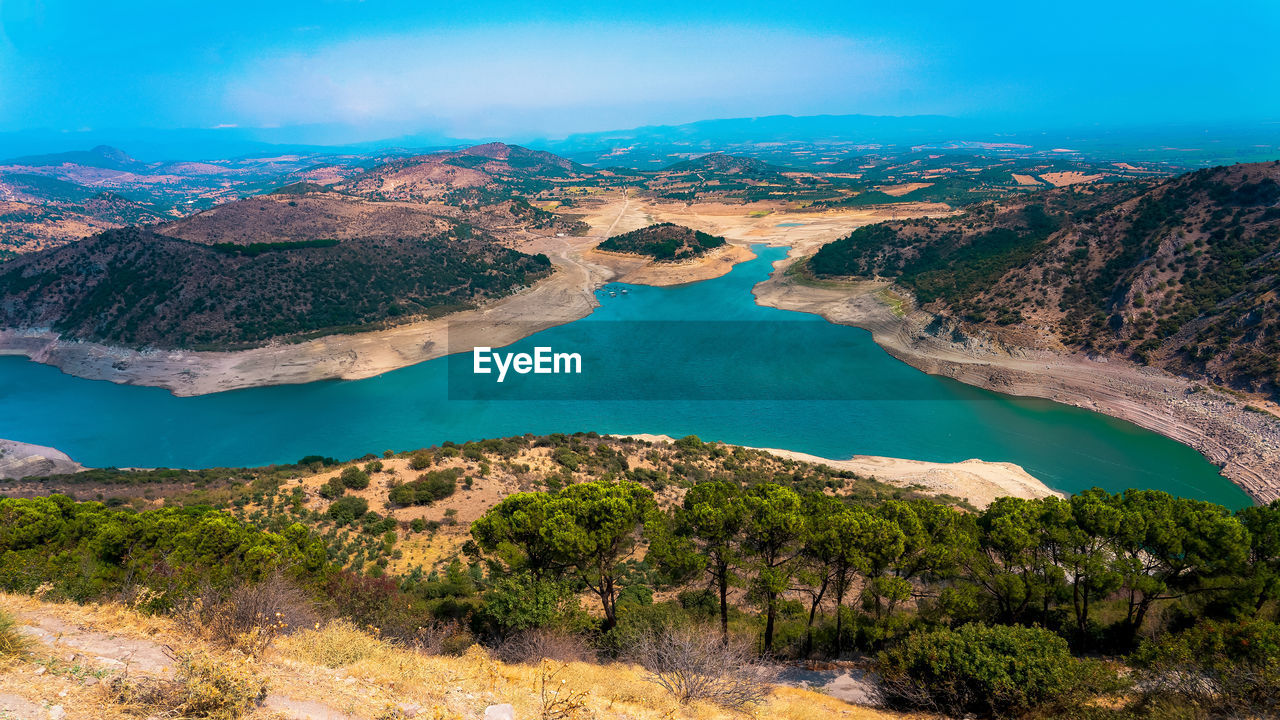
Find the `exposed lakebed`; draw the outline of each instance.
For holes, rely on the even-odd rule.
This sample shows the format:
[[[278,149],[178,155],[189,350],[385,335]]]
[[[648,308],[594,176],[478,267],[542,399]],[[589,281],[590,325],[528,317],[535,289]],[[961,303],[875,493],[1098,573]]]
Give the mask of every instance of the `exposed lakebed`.
[[[367,379],[255,388],[180,399],[161,389],[84,380],[18,357],[0,357],[0,437],[55,447],[88,466],[203,467],[291,462],[311,453],[347,458],[388,449],[402,450],[455,441],[531,433],[573,432],[686,434],[743,445],[782,448],[833,458],[864,454],[948,462],[974,458],[1017,463],[1055,489],[1072,492],[1096,485],[1114,491],[1132,487],[1152,488],[1238,507],[1250,503],[1246,495],[1194,450],[1123,421],[1045,400],[1007,397],[922,373],[883,352],[863,329],[831,324],[815,316],[756,306],[751,291],[787,250],[756,246],[757,257],[717,279],[669,288],[611,285],[598,292],[602,305],[588,318],[537,333],[502,351],[533,353],[535,346],[582,354],[581,374],[509,374],[500,386],[493,376],[473,376],[469,354],[434,360]]]

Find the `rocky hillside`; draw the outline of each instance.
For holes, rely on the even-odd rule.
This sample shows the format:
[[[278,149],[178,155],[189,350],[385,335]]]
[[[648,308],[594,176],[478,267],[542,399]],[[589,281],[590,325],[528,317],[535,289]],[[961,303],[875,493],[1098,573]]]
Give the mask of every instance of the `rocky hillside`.
[[[594,175],[594,171],[553,154],[500,143],[489,143],[454,152],[435,153],[396,160],[373,168],[339,187],[345,191],[377,199],[428,201],[435,200],[458,204],[490,204],[517,194],[526,195],[554,184]]]
[[[69,337],[135,347],[186,348],[229,348],[251,346],[276,338],[344,332],[417,316],[441,314],[509,293],[552,272],[550,260],[506,248],[464,226],[403,236],[368,236],[346,239],[320,237],[298,241],[253,241],[236,233],[213,234],[198,224],[175,229],[202,237],[198,243],[138,228],[108,231],[73,244],[18,257],[0,267],[0,325],[11,328],[51,328]]]
[[[272,193],[225,204],[168,224],[159,229],[162,234],[204,244],[235,243],[292,242],[322,238],[345,240],[369,237],[390,237],[417,238],[432,237],[453,227],[456,223],[442,216],[440,211],[420,205],[370,202],[360,198],[327,191],[317,186],[307,186],[304,192]]]
[[[893,222],[865,227],[821,249],[808,264],[817,276],[873,275],[893,277],[929,309],[992,333],[1009,342],[1121,356],[1241,390],[1275,394],[1280,391],[1280,223],[1280,161],[1208,169],[1165,180],[1055,189],[1002,205],[982,204],[955,218]]]

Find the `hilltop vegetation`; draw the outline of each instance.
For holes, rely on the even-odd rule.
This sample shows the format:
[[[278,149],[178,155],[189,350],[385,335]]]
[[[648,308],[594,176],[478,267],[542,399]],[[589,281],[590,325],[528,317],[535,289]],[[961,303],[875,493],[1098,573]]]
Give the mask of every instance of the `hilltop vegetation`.
[[[676,262],[698,257],[715,248],[723,246],[726,242],[724,238],[671,223],[660,223],[611,237],[600,243],[597,248],[601,250],[650,256],[661,262]]]
[[[136,347],[223,348],[251,346],[274,338],[342,332],[426,314],[440,314],[508,293],[552,272],[546,256],[531,256],[452,231],[427,238],[369,238],[295,243],[204,245],[161,235],[148,230],[132,228],[103,233],[75,244],[18,258],[0,268],[0,325],[21,328],[50,327],[68,337]]]
[[[892,222],[863,228],[821,249],[808,265],[818,275],[879,275],[893,278],[912,291],[927,308],[997,332],[1003,327],[1025,325],[1047,326],[1057,341],[1084,352],[1116,354],[1239,389],[1274,394],[1280,390],[1280,308],[1274,292],[1280,269],[1280,162],[1207,169],[1164,181],[1052,190],[1009,205],[980,205],[955,218]]]
[[[1280,628],[1273,624],[1280,601],[1280,504],[1230,513],[1220,507],[1152,491],[1086,492],[1067,500],[1000,499],[983,511],[959,509],[815,466],[691,438],[664,445],[586,435],[495,439],[338,463],[316,456],[294,466],[258,470],[251,486],[223,485],[222,510],[209,508],[219,473],[202,476],[204,495],[170,494],[174,505],[138,511],[60,497],[0,501],[0,589],[87,601],[130,593],[147,611],[184,617],[193,596],[214,609],[229,598],[282,597],[280,574],[309,601],[273,606],[376,627],[383,636],[449,655],[480,641],[502,657],[632,657],[652,663],[655,638],[680,638],[684,629],[759,642],[754,647],[775,657],[825,657],[852,651],[874,654],[887,702],[901,707],[986,716],[1168,717],[1173,707],[1189,718],[1273,713],[1280,705]],[[445,515],[435,526],[391,514],[393,506],[458,502],[463,494],[486,498],[485,506]],[[461,538],[426,568],[395,563],[423,535]],[[1124,655],[1137,685],[1128,685],[1114,667],[1078,657],[1100,651]],[[131,477],[154,484],[156,472],[111,471],[125,488]],[[317,647],[321,639],[300,634],[280,641],[286,648]],[[409,497],[396,473],[421,473]],[[75,476],[46,481],[74,490]],[[240,628],[256,643],[252,616]],[[328,499],[314,496],[321,484],[335,489]]]

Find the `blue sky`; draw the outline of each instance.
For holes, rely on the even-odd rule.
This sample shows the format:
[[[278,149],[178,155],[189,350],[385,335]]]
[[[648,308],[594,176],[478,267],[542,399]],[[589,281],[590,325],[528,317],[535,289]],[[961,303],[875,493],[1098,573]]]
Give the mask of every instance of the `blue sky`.
[[[942,114],[1020,126],[1135,125],[1177,122],[1229,123],[1280,120],[1280,61],[1272,49],[1280,36],[1280,3],[1266,0],[1231,2],[877,2],[791,3],[779,2],[458,2],[225,0],[217,3],[0,0],[0,131],[104,129],[321,126],[337,140],[357,141],[430,130],[456,136],[549,135],[715,118],[783,114]]]

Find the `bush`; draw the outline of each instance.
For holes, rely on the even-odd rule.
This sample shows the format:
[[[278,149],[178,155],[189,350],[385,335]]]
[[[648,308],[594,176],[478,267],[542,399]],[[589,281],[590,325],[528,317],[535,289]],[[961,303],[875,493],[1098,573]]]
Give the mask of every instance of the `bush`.
[[[344,469],[340,476],[341,483],[344,487],[355,490],[362,490],[368,488],[370,484],[370,478],[368,474],[356,467],[352,466]]]
[[[138,716],[201,718],[213,720],[237,720],[252,712],[267,696],[267,683],[257,672],[252,663],[242,655],[236,654],[229,659],[194,653],[176,654],[175,678],[171,680],[161,678],[118,676],[108,688],[108,699],[127,712]]]
[[[221,595],[208,588],[176,613],[178,620],[189,632],[206,638],[224,647],[235,648],[252,656],[259,655],[271,645],[275,638],[296,628],[308,626],[315,622],[316,616],[312,603],[302,591],[277,571],[261,582],[237,587]]]
[[[546,659],[562,663],[575,662],[588,662],[595,659],[595,653],[585,638],[579,634],[547,628],[536,628],[519,632],[501,643],[497,650],[497,658],[504,662],[515,664],[536,664]]]
[[[19,630],[16,620],[6,612],[0,610],[0,665],[12,660],[20,658],[29,653],[34,644],[31,638]]]
[[[763,702],[768,695],[770,676],[766,666],[759,663],[749,644],[735,638],[724,644],[717,628],[705,627],[669,628],[642,635],[629,652],[633,660],[650,672],[648,679],[664,688],[681,704],[697,701],[709,702],[730,709],[739,710]]]
[[[891,705],[952,715],[1015,716],[1035,710],[1053,712],[1115,688],[1115,673],[1097,662],[1072,658],[1066,641],[1050,631],[1039,628],[986,625],[975,623],[953,630],[916,631],[878,656],[876,663],[886,701]]]
[[[351,496],[343,496],[332,502],[329,507],[327,513],[328,517],[339,524],[349,524],[362,517],[368,512],[368,502],[362,498]]]
[[[385,641],[359,628],[349,620],[335,620],[319,628],[305,630],[294,634],[280,642],[280,650],[292,658],[312,664],[333,668],[339,668],[351,665],[366,659],[381,657],[390,647]]]
[[[413,453],[410,457],[409,467],[416,471],[420,471],[425,470],[433,464],[434,459],[431,453],[425,450],[421,450]]]
[[[1190,706],[1211,717],[1274,717],[1280,714],[1280,625],[1269,622],[1248,620],[1234,623],[1203,622],[1188,630],[1157,642],[1147,642],[1132,656],[1131,661],[1138,669],[1139,687],[1144,688],[1144,704]]]
[[[450,496],[456,492],[458,479],[461,474],[461,469],[453,468],[452,469],[431,471],[422,474],[415,481],[392,487],[388,494],[388,502],[397,506],[420,505],[428,505]]]
[[[345,494],[345,488],[340,477],[334,477],[321,486],[318,491],[319,495],[324,499],[333,500]]]
[[[570,605],[576,605],[576,599],[571,589],[563,583],[542,579],[535,579],[530,573],[517,573],[500,576],[484,594],[485,611],[500,633],[522,631],[549,626],[571,609]]]

